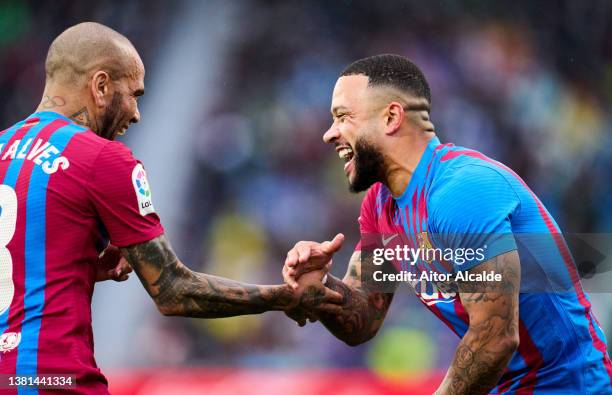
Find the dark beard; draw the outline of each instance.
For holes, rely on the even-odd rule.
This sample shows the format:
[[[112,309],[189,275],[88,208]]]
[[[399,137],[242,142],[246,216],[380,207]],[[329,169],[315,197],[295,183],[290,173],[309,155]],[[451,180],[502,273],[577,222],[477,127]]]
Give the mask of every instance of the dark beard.
[[[109,140],[114,140],[119,129],[119,123],[121,119],[120,114],[120,109],[122,98],[122,94],[118,92],[115,92],[112,99],[110,104],[107,108],[105,113],[101,121],[101,126],[99,130],[98,135],[102,137]]]
[[[354,149],[354,154],[355,178],[351,183],[349,180],[349,190],[353,193],[358,193],[366,190],[372,185],[377,182],[383,182],[385,177],[385,162],[384,157],[376,148],[373,144],[369,143],[362,137],[357,139]]]

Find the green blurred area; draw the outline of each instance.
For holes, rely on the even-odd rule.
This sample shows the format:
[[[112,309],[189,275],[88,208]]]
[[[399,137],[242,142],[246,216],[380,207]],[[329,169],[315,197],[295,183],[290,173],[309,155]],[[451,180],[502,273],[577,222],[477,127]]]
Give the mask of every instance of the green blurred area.
[[[0,47],[16,40],[30,29],[30,17],[28,8],[25,2],[15,1],[0,2]]]

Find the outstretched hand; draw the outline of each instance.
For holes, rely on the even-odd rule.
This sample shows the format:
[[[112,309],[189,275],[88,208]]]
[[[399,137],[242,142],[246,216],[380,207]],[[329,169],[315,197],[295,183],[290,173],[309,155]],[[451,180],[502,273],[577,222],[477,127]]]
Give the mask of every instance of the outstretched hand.
[[[283,275],[284,281],[295,289],[298,289],[298,279],[306,273],[319,270],[326,274],[331,267],[333,254],[341,248],[344,241],[344,235],[339,232],[332,240],[321,243],[310,241],[300,241],[289,251],[282,271]]]

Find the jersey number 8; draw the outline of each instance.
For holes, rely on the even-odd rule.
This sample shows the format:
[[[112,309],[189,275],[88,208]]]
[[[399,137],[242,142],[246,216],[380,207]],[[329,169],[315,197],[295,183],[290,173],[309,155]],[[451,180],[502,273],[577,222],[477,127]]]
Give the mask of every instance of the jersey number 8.
[[[13,237],[15,232],[17,215],[17,197],[14,189],[7,185],[0,185],[0,316],[10,307],[14,295],[13,272],[12,258],[7,246]]]

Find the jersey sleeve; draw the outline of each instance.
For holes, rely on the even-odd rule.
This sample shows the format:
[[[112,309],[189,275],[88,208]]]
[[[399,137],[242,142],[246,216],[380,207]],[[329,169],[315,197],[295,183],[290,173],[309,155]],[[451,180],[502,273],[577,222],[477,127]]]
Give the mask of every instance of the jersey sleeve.
[[[161,235],[164,231],[153,205],[151,195],[151,190],[142,164],[134,158],[130,150],[119,142],[109,142],[101,151],[93,166],[92,175],[88,185],[89,195],[94,207],[109,235],[111,244],[122,247],[144,242]]]
[[[436,247],[451,251],[453,271],[465,271],[504,253],[517,249],[511,226],[511,218],[520,205],[518,196],[506,178],[498,171],[489,167],[476,165],[466,165],[456,170],[454,174],[443,183],[432,202],[434,233],[431,238],[435,240]]]
[[[376,184],[368,190],[362,202],[360,213],[358,220],[360,232],[360,240],[354,249],[357,251],[361,251],[364,246],[371,246],[377,243],[379,237],[376,216],[376,200],[380,186],[380,184]]]

